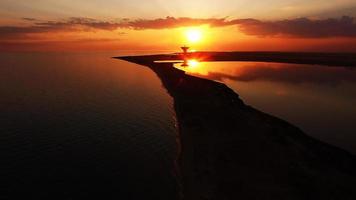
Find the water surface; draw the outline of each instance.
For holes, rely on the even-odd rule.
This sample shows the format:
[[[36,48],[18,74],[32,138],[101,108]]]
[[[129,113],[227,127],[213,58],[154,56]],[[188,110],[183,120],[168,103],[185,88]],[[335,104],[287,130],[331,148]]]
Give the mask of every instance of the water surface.
[[[180,67],[181,64],[176,64],[175,66],[186,71],[191,74],[198,76],[225,83],[236,92],[240,95],[244,102],[262,111],[286,120],[302,129],[306,133],[325,142],[344,148],[356,154],[356,108],[355,104],[356,100],[356,69],[350,68],[292,64],[253,62],[206,62],[200,63],[191,61],[189,67]]]
[[[0,53],[0,152],[1,156],[0,177],[6,186],[0,197],[15,197],[19,195],[41,199],[82,199],[86,198],[109,199],[174,199],[176,190],[173,163],[176,157],[175,140],[176,136],[175,117],[171,98],[162,87],[160,81],[152,71],[145,67],[110,58],[119,54],[115,53]]]

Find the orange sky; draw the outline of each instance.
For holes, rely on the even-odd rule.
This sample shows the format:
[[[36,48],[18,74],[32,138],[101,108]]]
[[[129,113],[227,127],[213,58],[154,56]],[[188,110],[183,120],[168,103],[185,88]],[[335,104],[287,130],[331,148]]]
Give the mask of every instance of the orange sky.
[[[331,0],[327,5],[324,1],[316,0],[311,3],[305,0],[291,0],[287,1],[277,0],[255,1],[209,0],[190,3],[183,1],[171,1],[151,0],[143,2],[136,0],[118,2],[113,0],[102,1],[94,0],[85,1],[79,0],[74,2],[65,0],[59,2],[50,0],[38,0],[30,3],[24,0],[13,1],[3,0],[0,3],[0,51],[87,51],[110,50],[179,50],[180,45],[188,45],[197,50],[282,51],[317,51],[356,52],[356,21],[353,16],[356,10],[356,2],[352,0]],[[186,32],[191,29],[199,30],[202,38],[195,43],[188,40]]]

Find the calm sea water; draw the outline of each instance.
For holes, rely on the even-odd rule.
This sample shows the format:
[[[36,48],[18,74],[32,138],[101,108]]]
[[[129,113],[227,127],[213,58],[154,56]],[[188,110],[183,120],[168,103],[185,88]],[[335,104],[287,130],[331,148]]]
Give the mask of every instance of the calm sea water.
[[[174,162],[176,158],[176,122],[173,107],[173,101],[162,86],[160,81],[152,71],[145,67],[111,58],[120,55],[120,51],[112,53],[0,53],[0,149],[0,177],[3,184],[0,188],[0,199],[22,196],[40,199],[82,199],[87,198],[108,199],[175,199],[177,192],[176,178],[174,174]],[[356,153],[356,70],[345,68],[269,63],[227,62],[201,63],[183,69],[192,74],[223,82],[236,91],[247,104],[293,123],[312,136]],[[123,54],[148,54],[152,52],[126,52]]]
[[[24,196],[28,199],[82,199],[90,198],[105,199],[174,199],[176,195],[176,180],[174,174],[174,162],[176,158],[176,134],[175,117],[172,100],[162,87],[160,81],[152,71],[144,67],[111,58],[121,53],[0,53],[0,139],[0,174],[2,185],[0,189],[0,199]]]
[[[244,102],[260,110],[286,120],[302,129],[305,132],[315,138],[345,149],[356,155],[356,69],[350,68],[289,64],[254,62],[214,62],[196,63],[192,62],[190,67],[180,68],[191,74],[209,79],[226,83],[227,85],[240,95]]]

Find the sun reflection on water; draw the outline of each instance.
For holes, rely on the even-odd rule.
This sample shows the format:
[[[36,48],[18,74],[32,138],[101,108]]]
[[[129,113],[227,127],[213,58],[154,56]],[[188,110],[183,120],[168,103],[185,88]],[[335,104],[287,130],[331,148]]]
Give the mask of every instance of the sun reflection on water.
[[[201,75],[207,75],[208,71],[205,69],[204,62],[200,62],[200,60],[193,58],[191,59],[185,61],[185,62],[178,64],[175,65],[175,67],[184,71],[188,73],[188,74]]]
[[[188,67],[197,67],[199,65],[199,61],[198,61],[194,59],[190,60],[188,60]]]

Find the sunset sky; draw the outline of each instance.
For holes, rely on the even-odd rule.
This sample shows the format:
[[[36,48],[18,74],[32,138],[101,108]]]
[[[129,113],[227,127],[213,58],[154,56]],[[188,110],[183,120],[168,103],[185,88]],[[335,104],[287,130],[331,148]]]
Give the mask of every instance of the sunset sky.
[[[81,51],[114,50],[176,50],[182,45],[188,45],[195,49],[200,50],[282,51],[349,51],[356,52],[356,0],[266,0],[262,1],[252,0],[161,0],[74,0],[0,0],[0,51]],[[189,35],[192,31],[199,34],[199,39],[195,41],[189,40]]]

